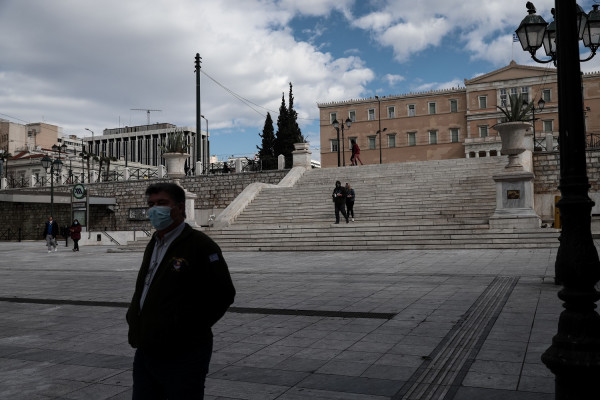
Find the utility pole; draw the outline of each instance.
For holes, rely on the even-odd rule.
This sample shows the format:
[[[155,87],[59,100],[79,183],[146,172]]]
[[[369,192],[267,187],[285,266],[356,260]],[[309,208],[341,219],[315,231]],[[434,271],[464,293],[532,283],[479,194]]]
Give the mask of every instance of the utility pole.
[[[150,125],[150,113],[153,112],[160,112],[163,110],[153,109],[131,109],[129,110],[140,111],[146,111],[147,113],[147,125]]]
[[[201,62],[202,58],[200,56],[198,52],[195,57],[196,88],[196,149],[196,175],[199,175],[205,171],[197,171],[199,164],[197,163],[201,161],[202,147],[201,115],[200,87],[200,78]]]

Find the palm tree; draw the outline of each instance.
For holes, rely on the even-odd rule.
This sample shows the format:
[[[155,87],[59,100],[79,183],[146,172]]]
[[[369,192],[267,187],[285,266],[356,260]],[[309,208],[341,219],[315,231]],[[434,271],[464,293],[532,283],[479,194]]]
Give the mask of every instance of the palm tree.
[[[0,159],[3,163],[4,172],[5,178],[8,178],[8,167],[7,169],[8,163],[8,158],[9,160],[12,156],[12,154],[5,150],[0,153]],[[0,177],[1,179],[1,175]]]
[[[88,182],[91,182],[91,175],[90,162],[90,158],[94,159],[98,158],[92,153],[87,152],[84,148],[80,154],[79,152],[79,156],[82,157],[82,160],[86,160],[88,175]]]

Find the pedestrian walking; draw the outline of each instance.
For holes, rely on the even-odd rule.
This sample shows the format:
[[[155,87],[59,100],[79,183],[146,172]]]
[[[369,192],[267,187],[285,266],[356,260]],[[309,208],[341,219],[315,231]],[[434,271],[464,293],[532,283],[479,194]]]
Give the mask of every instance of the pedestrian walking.
[[[355,192],[353,188],[351,187],[349,183],[346,183],[346,188],[345,186],[346,194],[346,210],[348,218],[351,218],[351,221],[354,222],[354,210],[353,210],[355,199]]]
[[[354,139],[352,139],[351,142],[351,149],[352,153],[351,160],[351,165],[358,165],[358,161],[362,165],[364,165],[361,159],[360,158],[360,149],[358,145]]]
[[[204,233],[194,229],[185,222],[185,192],[180,186],[170,183],[157,183],[149,186],[146,191],[149,221],[156,230],[145,250],[132,299],[126,317],[129,326],[128,339],[131,346],[136,349],[133,364],[133,400],[158,399],[181,400],[186,399],[203,399],[205,378],[208,372],[213,346],[213,334],[211,328],[224,314],[234,300],[235,291],[226,262],[218,245]]]
[[[53,248],[56,253],[58,249],[56,240],[56,236],[58,233],[58,222],[54,221],[51,215],[46,222],[44,227],[43,236],[46,240],[47,247],[48,249],[48,253],[51,253]]]
[[[73,241],[73,251],[79,251],[79,248],[78,243],[81,238],[81,232],[82,228],[77,219],[74,219],[74,220],[70,228],[69,227],[70,236]]]
[[[339,224],[339,213],[341,212],[345,219],[347,224],[349,222],[348,217],[345,210],[346,192],[340,181],[336,181],[336,185],[333,191],[332,196],[333,201],[335,206],[335,214],[336,220],[335,224]]]

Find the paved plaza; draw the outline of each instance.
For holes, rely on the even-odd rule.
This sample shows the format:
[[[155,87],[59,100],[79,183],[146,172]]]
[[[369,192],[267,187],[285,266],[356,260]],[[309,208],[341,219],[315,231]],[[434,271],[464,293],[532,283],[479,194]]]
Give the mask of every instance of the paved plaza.
[[[206,386],[206,399],[313,400],[455,399],[549,400],[554,398],[553,376],[539,360],[556,331],[561,306],[553,280],[556,249],[519,249],[511,250],[483,250],[340,252],[225,252],[237,293],[235,305],[215,327],[215,349]],[[107,253],[107,247],[83,247],[78,254],[63,246],[49,255],[44,242],[0,242],[0,399],[131,399],[133,349],[127,344],[126,306],[132,294],[141,256],[140,252]]]

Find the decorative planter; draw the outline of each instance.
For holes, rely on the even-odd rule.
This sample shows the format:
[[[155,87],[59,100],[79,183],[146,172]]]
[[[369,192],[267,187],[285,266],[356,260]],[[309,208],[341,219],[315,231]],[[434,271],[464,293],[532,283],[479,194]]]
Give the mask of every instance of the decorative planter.
[[[295,143],[293,144],[296,151],[303,150],[308,150],[309,148],[309,143],[307,143],[301,142],[303,143]]]
[[[311,168],[311,153],[309,149],[311,144],[302,142],[304,143],[294,143],[295,150],[292,152],[293,160],[293,167],[303,167],[309,169]]]
[[[181,178],[185,176],[185,161],[190,155],[186,153],[165,153],[161,156],[166,160],[167,173],[170,178],[177,179]]]
[[[515,121],[513,122],[506,122],[495,125],[494,127],[499,133],[501,138],[502,144],[501,154],[509,156],[509,161],[506,168],[518,169],[522,169],[522,166],[519,161],[519,155],[527,150],[532,150],[533,145],[532,140],[532,136],[529,132],[532,126],[531,123],[522,121]]]

